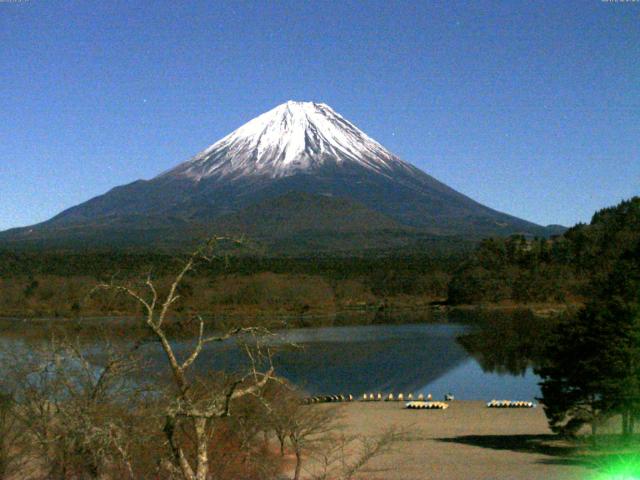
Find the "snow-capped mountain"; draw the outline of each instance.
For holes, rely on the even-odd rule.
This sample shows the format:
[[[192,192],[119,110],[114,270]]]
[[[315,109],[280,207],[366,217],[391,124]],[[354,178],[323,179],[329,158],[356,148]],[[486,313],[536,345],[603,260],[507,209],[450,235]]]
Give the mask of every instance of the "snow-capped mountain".
[[[251,120],[187,161],[147,181],[141,180],[119,187],[63,212],[45,223],[0,233],[0,242],[65,243],[66,239],[91,245],[140,243],[146,245],[170,239],[175,243],[206,233],[217,232],[245,233],[269,243],[275,238],[288,238],[290,243],[300,244],[303,236],[314,251],[319,238],[336,239],[338,234],[356,239],[354,246],[361,247],[375,237],[375,248],[402,245],[417,237],[451,235],[470,238],[518,233],[529,235],[546,235],[545,228],[483,206],[394,155],[326,104],[289,101]]]
[[[351,162],[377,173],[385,175],[390,173],[393,167],[407,167],[407,165],[327,105],[320,103],[288,101],[255,118],[215,143],[193,158],[163,175],[190,178],[198,181],[211,177],[230,179],[249,176],[263,176],[273,178],[280,178],[303,172],[311,172],[327,163],[343,164]]]

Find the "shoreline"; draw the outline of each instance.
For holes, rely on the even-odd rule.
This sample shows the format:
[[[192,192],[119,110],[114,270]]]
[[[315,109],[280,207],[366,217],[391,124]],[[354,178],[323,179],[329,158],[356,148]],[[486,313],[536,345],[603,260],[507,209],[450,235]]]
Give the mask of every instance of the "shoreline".
[[[337,309],[315,309],[302,312],[288,309],[240,308],[229,309],[222,308],[199,313],[208,319],[234,319],[238,318],[260,320],[266,319],[287,320],[298,320],[302,323],[295,328],[304,327],[307,320],[328,319],[369,314],[381,316],[408,313],[419,315],[432,315],[471,312],[503,312],[507,313],[524,310],[530,311],[537,316],[545,317],[550,316],[581,307],[583,303],[489,303],[448,305],[443,302],[438,301],[426,303],[417,302],[413,304],[403,303],[396,304],[391,302],[380,305],[376,304],[361,306],[344,305]],[[134,318],[137,316],[132,312],[114,310],[109,312],[90,312],[86,315],[65,315],[48,312],[33,311],[23,312],[7,312],[0,311],[0,321],[6,321],[15,320],[26,321],[34,320],[39,321],[46,320],[66,322],[70,321],[85,320],[93,321],[106,319],[117,320]],[[359,321],[352,324],[346,322],[345,325],[359,325]],[[175,317],[180,319],[180,314]],[[323,326],[320,324],[312,326]]]

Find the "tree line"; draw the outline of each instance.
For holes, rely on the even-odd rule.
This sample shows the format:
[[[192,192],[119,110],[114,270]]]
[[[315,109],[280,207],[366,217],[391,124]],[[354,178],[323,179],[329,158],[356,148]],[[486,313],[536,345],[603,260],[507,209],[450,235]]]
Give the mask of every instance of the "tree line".
[[[213,313],[222,311],[286,313],[327,312],[354,307],[377,307],[389,305],[417,306],[436,301],[453,305],[497,303],[525,304],[540,303],[565,304],[582,304],[591,296],[594,280],[606,277],[621,254],[638,240],[640,229],[640,199],[636,197],[595,213],[590,224],[578,224],[561,235],[548,239],[517,236],[485,239],[472,251],[394,253],[384,256],[352,257],[270,257],[251,254],[251,249],[239,256],[238,248],[191,273],[183,284],[182,309]],[[157,279],[168,279],[183,258],[180,253],[107,251],[66,252],[0,251],[0,316],[61,316],[131,314],[124,304],[87,303],[86,294],[90,284],[116,276],[123,279],[135,278],[152,271]]]
[[[482,241],[474,253],[454,270],[448,288],[448,299],[452,304],[510,301],[518,303],[571,301],[580,303],[591,297],[598,279],[603,279],[609,274],[619,258],[640,240],[640,197],[634,197],[613,207],[602,209],[594,214],[590,224],[579,224],[569,229],[562,235],[546,239],[529,239],[518,235],[507,238],[493,238]]]

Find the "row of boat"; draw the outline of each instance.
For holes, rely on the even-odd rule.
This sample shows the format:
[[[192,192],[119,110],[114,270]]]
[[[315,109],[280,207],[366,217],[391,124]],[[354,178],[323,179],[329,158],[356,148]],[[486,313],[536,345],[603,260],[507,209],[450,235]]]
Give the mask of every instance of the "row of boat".
[[[533,408],[536,406],[533,402],[527,401],[522,401],[500,400],[496,400],[494,399],[487,403],[487,408]]]
[[[406,401],[410,402],[415,400],[420,401],[432,401],[432,394],[425,395],[421,393],[414,399],[414,395],[410,393],[405,396],[402,392],[396,395],[392,393],[384,395],[381,393],[373,394],[375,393],[365,393],[360,397],[359,401],[373,402],[376,401],[397,401],[401,402]],[[355,397],[351,394],[345,395],[342,394],[338,395],[321,395],[308,397],[303,400],[304,404],[324,403],[333,402],[350,402],[355,400]],[[454,399],[452,394],[446,394],[445,400],[449,401]]]
[[[333,402],[350,402],[354,401],[354,396],[350,394],[348,395],[324,395],[309,397],[302,400],[304,404],[326,403]]]
[[[412,409],[447,409],[448,403],[433,401],[431,394],[426,395],[420,394],[414,399],[413,395],[409,394],[405,397],[402,393],[395,395],[392,392],[384,396],[380,393],[375,394],[371,393],[367,394],[365,392],[359,400],[365,402],[390,401],[407,402],[405,407]],[[323,395],[308,397],[303,400],[303,404],[308,404],[338,402],[351,402],[355,401],[355,397],[351,394],[345,395]],[[536,406],[533,402],[527,401],[499,400],[494,399],[487,403],[487,408],[533,408]],[[448,394],[444,397],[446,401],[452,401],[454,395]]]
[[[411,401],[406,403],[405,408],[410,409],[438,409],[443,410],[448,408],[448,404],[444,402],[420,401]]]
[[[393,392],[383,396],[380,392],[375,395],[372,393],[368,394],[364,393],[360,399],[360,401],[413,401],[414,397],[412,393],[407,394],[405,398],[404,393],[400,393],[394,396]],[[432,395],[428,394],[425,399],[425,395],[421,393],[415,398],[419,401],[432,401]],[[453,398],[451,395],[451,401]]]

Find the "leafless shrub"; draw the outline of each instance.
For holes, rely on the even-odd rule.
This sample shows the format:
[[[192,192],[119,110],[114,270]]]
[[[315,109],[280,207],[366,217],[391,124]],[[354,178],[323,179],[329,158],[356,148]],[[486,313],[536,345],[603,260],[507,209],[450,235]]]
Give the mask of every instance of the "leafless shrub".
[[[22,468],[25,462],[24,447],[24,431],[19,424],[16,414],[16,404],[12,395],[6,392],[0,392],[0,479],[3,480],[9,478]]]
[[[393,428],[385,431],[381,434],[374,437],[334,435],[325,444],[327,448],[316,453],[315,458],[318,465],[318,473],[312,473],[310,477],[313,480],[325,480],[329,479],[346,480],[351,480],[358,477],[359,475],[373,459],[391,451],[397,442],[406,438],[407,432]]]
[[[294,387],[284,384],[272,385],[266,396],[269,407],[269,413],[265,423],[278,440],[280,454],[284,456],[288,446],[296,458],[292,480],[301,480],[305,471],[308,478],[315,480],[336,479],[352,479],[374,458],[388,452],[394,444],[406,436],[405,432],[397,430],[388,430],[375,437],[349,436],[344,434],[340,421],[341,416],[340,407],[328,405],[303,405],[302,396]]]
[[[65,338],[54,338],[40,346],[31,345],[28,349],[17,347],[3,353],[3,361],[11,360],[11,372],[5,372],[4,383],[12,389],[16,404],[13,409],[15,428],[24,433],[25,447],[23,454],[31,468],[30,477],[62,479],[85,478],[98,478],[106,472],[116,469],[123,471],[122,478],[135,478],[130,460],[128,432],[136,420],[132,419],[134,391],[129,382],[131,374],[139,368],[139,360],[130,353],[124,354],[107,342],[103,343],[99,361],[79,343]],[[22,472],[21,478],[27,478],[27,474]]]

